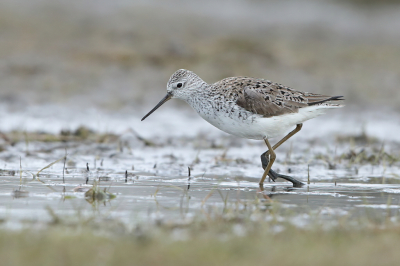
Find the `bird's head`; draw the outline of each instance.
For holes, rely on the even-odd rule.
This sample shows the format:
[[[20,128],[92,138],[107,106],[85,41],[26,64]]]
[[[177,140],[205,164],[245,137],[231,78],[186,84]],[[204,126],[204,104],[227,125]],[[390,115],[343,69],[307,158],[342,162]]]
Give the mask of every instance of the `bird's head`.
[[[185,100],[190,96],[195,89],[199,87],[201,83],[205,82],[193,72],[185,69],[180,69],[175,72],[170,78],[167,84],[167,93],[165,97],[147,114],[141,119],[142,121],[146,118],[166,102],[172,98],[177,98]]]

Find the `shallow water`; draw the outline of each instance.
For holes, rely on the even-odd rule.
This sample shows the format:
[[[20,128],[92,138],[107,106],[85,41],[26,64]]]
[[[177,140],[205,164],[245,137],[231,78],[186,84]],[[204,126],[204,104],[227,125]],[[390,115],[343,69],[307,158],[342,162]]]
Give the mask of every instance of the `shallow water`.
[[[262,193],[257,185],[262,172],[259,156],[265,149],[263,143],[233,138],[214,130],[210,135],[204,134],[205,122],[199,119],[183,115],[180,123],[173,121],[176,131],[160,134],[162,130],[157,129],[149,135],[155,146],[146,146],[132,131],[113,128],[117,140],[100,143],[88,140],[60,142],[28,141],[22,140],[12,145],[4,145],[0,157],[1,174],[0,179],[0,217],[3,226],[11,228],[23,228],[25,224],[45,224],[53,219],[52,212],[62,216],[100,215],[119,219],[128,225],[144,222],[182,222],[210,208],[220,213],[229,208],[241,209],[267,206],[271,200],[283,210],[295,216],[293,223],[299,226],[306,226],[312,222],[310,213],[323,217],[343,216],[362,217],[373,212],[373,216],[398,218],[399,210],[400,191],[399,162],[381,161],[377,163],[351,163],[345,159],[334,158],[351,150],[370,149],[372,154],[375,146],[382,147],[382,140],[372,144],[359,144],[336,141],[333,132],[321,131],[318,139],[312,135],[313,123],[305,124],[305,130],[278,150],[276,163],[273,168],[281,173],[291,175],[307,184],[308,175],[311,183],[301,188],[293,188],[290,183],[281,180],[266,183]],[[94,183],[98,191],[105,190],[116,197],[92,201],[84,196]],[[37,172],[65,155],[67,149],[67,157],[63,183],[63,160],[42,171],[37,179]],[[394,139],[386,142],[387,152],[397,151],[398,143]],[[187,127],[186,122],[194,124],[189,134],[179,135],[179,130]],[[80,116],[72,116],[70,123],[79,123]],[[36,118],[36,124],[45,124],[46,118]],[[341,122],[333,115],[329,115],[333,124]],[[315,120],[323,125],[327,122],[319,118]],[[320,159],[321,154],[331,159]],[[188,166],[191,170],[190,180],[188,176]],[[145,127],[136,130],[147,132]],[[23,178],[20,187],[20,174]],[[23,118],[29,120],[29,115]]]

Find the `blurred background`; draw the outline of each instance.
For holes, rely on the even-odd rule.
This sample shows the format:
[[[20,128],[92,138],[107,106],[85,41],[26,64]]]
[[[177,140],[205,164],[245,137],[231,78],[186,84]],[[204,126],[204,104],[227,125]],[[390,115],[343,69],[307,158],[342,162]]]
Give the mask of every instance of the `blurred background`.
[[[210,84],[228,76],[248,76],[265,78],[303,91],[346,96],[346,113],[362,110],[397,114],[400,110],[400,1],[324,0],[269,1],[253,0],[194,1],[190,0],[157,1],[101,0],[0,0],[0,89],[1,129],[26,128],[29,121],[39,116],[44,119],[65,120],[59,127],[68,127],[72,117],[83,118],[79,115],[89,109],[104,114],[124,115],[134,121],[139,119],[164,96],[167,82],[171,74],[179,68],[185,68],[193,71]],[[187,105],[175,99],[163,107],[164,111],[176,107],[187,111],[191,117],[195,115]]]

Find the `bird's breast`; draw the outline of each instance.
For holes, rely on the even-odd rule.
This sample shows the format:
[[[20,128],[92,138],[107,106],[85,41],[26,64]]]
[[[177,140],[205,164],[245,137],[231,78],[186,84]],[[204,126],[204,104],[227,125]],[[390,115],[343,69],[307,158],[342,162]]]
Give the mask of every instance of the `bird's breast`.
[[[233,101],[219,102],[206,100],[200,101],[193,100],[188,102],[195,111],[205,120],[222,131],[239,137],[251,139],[262,139],[266,135],[265,128],[261,128],[258,120],[261,116],[253,114],[239,107]]]

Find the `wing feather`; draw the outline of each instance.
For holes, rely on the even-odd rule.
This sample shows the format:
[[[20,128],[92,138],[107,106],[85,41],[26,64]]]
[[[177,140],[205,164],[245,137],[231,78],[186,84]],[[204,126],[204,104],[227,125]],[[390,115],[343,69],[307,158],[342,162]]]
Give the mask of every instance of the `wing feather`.
[[[265,117],[269,117],[298,112],[299,109],[312,105],[316,105],[324,103],[327,101],[338,100],[342,100],[340,96],[333,97],[324,95],[297,91],[277,83],[274,83],[268,80],[262,79],[243,77],[233,77],[224,79],[214,84],[215,87],[222,87],[226,97],[228,99],[236,101],[237,105],[252,113],[261,115]]]

